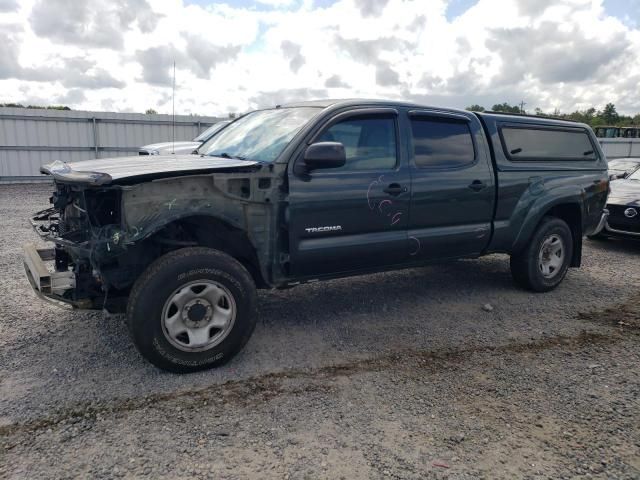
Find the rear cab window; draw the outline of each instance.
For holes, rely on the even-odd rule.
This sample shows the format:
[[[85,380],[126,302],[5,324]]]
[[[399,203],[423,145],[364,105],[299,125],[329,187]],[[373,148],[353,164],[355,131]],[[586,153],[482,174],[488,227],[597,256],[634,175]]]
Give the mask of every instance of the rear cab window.
[[[417,168],[459,168],[473,164],[475,160],[475,152],[473,140],[468,121],[446,118],[423,116],[411,116],[411,125],[414,161]]]
[[[520,161],[594,161],[598,159],[596,150],[586,130],[582,128],[560,127],[537,125],[502,125],[500,129],[500,135],[505,155],[508,159],[515,162]]]

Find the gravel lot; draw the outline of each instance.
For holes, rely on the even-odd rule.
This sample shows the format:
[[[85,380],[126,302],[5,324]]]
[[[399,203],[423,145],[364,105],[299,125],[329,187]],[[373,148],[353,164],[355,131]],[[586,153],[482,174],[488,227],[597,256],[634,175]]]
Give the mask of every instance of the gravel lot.
[[[185,376],[164,373],[145,363],[132,346],[122,317],[67,311],[39,301],[30,290],[21,266],[21,243],[37,240],[28,223],[30,213],[48,206],[49,186],[41,185],[0,186],[0,273],[0,478],[137,478],[382,478],[640,478],[640,243],[620,241],[585,242],[583,268],[572,270],[558,290],[540,295],[518,290],[511,282],[507,257],[500,256],[334,281],[260,294],[260,323],[245,350],[224,368]]]

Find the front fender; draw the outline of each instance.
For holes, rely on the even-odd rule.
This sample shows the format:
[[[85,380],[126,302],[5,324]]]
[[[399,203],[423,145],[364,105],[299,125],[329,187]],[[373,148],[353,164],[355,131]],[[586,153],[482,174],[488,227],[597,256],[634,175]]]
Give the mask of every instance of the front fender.
[[[260,264],[261,270],[266,271],[272,254],[273,203],[263,200],[269,194],[265,189],[252,188],[252,183],[258,184],[259,178],[248,178],[246,174],[239,176],[227,175],[223,178],[213,180],[210,176],[184,177],[144,183],[123,191],[122,199],[123,229],[122,243],[124,247],[138,243],[176,221],[196,217],[221,223],[233,230],[243,232],[254,251]],[[236,186],[250,185],[249,194]]]
[[[139,184],[132,188],[123,191],[122,200],[123,221],[129,242],[135,242],[148,237],[165,226],[182,218],[198,215],[210,216],[220,218],[236,228],[244,228],[243,202],[230,198],[218,189],[210,177],[187,177]]]

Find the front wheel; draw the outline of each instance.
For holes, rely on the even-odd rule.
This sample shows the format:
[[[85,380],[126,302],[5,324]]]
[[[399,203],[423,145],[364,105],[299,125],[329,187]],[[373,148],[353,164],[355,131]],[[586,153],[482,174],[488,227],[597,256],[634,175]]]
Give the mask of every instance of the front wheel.
[[[563,280],[571,262],[573,251],[573,240],[571,231],[568,225],[562,219],[551,217],[545,217],[534,233],[528,246],[522,251],[516,254],[512,254],[510,263],[512,276],[517,284],[525,288],[538,292],[544,292],[556,288]]]
[[[245,268],[236,260],[222,252],[207,248],[195,247],[181,249],[168,253],[151,264],[135,283],[130,295],[127,310],[128,325],[134,344],[144,357],[159,368],[176,373],[187,373],[219,366],[229,360],[245,345],[254,329],[256,321],[256,290],[253,280]]]

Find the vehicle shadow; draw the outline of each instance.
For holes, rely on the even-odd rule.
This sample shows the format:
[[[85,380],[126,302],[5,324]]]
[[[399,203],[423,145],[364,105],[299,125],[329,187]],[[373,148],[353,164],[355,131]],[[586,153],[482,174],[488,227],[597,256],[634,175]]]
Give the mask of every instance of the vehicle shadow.
[[[512,281],[507,257],[492,256],[477,260],[461,260],[408,269],[364,275],[307,284],[284,290],[259,290],[258,311],[259,330],[254,336],[270,336],[277,332],[288,335],[293,344],[297,335],[311,335],[319,330],[367,327],[372,323],[402,324],[410,316],[424,316],[427,325],[426,317],[451,314],[463,306],[473,305],[474,310],[481,311],[483,305],[490,301],[498,301],[505,292],[510,292],[525,299],[532,294],[515,286]],[[110,347],[112,354],[137,357],[136,353],[125,353],[124,349],[132,350],[124,317],[120,315],[94,319],[86,328],[97,329],[96,336],[109,339],[101,345]],[[147,363],[140,359],[135,359],[141,363]]]
[[[508,306],[513,313],[538,312],[542,315],[554,314],[554,308],[548,305],[550,301],[563,305],[570,311],[589,309],[590,304],[600,302],[603,291],[613,286],[602,277],[593,275],[585,269],[571,269],[563,283],[555,290],[544,294],[531,292],[516,285],[511,276],[508,257],[504,255],[492,255],[475,260],[460,260],[404,270],[353,277],[304,285],[283,291],[267,291],[260,293],[259,306],[259,321],[266,327],[288,328],[301,325],[326,326],[343,322],[345,318],[365,316],[369,322],[394,323],[400,325],[407,315],[420,315],[426,325],[433,316],[454,318],[464,315],[481,313],[485,304]]]
[[[495,255],[476,260],[461,260],[408,269],[391,271],[306,284],[283,290],[259,290],[258,311],[258,322],[261,327],[271,330],[276,329],[293,334],[291,329],[308,326],[328,328],[351,320],[358,322],[367,317],[367,322],[400,323],[411,310],[418,308],[425,319],[429,316],[455,314],[463,308],[469,307],[479,312],[486,303],[504,303],[507,294],[509,305],[516,306],[521,303],[524,309],[530,301],[541,297],[560,299],[565,297],[564,288],[594,291],[600,291],[609,285],[606,281],[591,277],[583,278],[572,270],[565,281],[557,290],[543,294],[534,293],[523,289],[514,284],[509,269],[508,257]],[[98,328],[97,336],[121,336],[121,342],[129,347],[128,332],[123,314],[95,319],[88,328]],[[121,343],[112,341],[107,344]],[[590,295],[585,291],[581,295]]]
[[[261,322],[266,325],[281,324],[295,318],[301,322],[316,325],[325,321],[331,321],[336,315],[349,314],[381,315],[417,303],[428,303],[431,308],[446,308],[447,303],[479,297],[499,297],[502,292],[517,289],[511,279],[507,258],[489,257],[481,260],[462,260],[402,270],[351,277],[303,285],[287,290],[261,292],[259,304]]]

